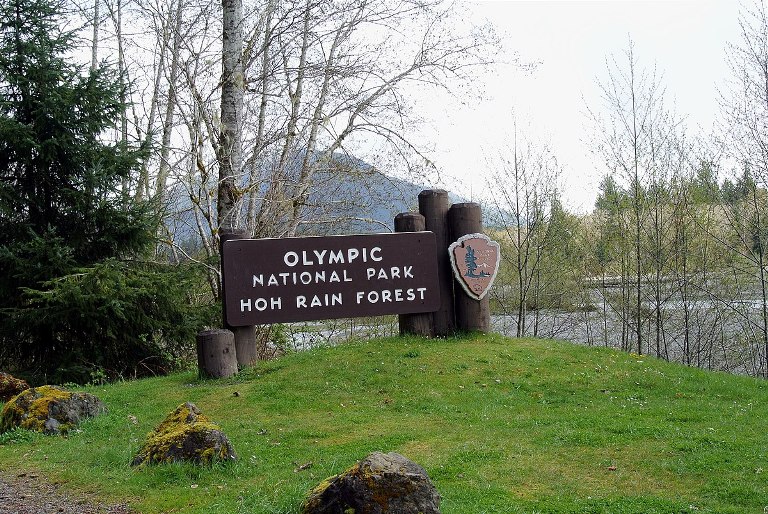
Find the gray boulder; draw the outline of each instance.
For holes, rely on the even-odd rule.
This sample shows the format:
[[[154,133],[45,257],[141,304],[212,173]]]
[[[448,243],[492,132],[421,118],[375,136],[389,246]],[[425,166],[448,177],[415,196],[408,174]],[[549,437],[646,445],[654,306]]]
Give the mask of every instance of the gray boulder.
[[[302,514],[344,514],[350,512],[357,514],[381,514],[386,513],[409,514],[439,514],[440,496],[425,471],[422,467],[399,454],[374,452],[342,474],[328,478],[313,489],[302,506]]]
[[[55,386],[42,386],[25,390],[6,403],[0,413],[0,433],[19,427],[52,435],[65,433],[80,423],[81,420],[106,412],[106,407],[97,397],[91,394],[82,392],[71,392]]]
[[[153,431],[149,433],[144,444],[132,461],[132,466],[187,461],[199,464],[209,464],[215,461],[236,460],[236,455],[230,441],[217,425],[211,422],[193,403],[188,402],[179,406],[160,423]]]

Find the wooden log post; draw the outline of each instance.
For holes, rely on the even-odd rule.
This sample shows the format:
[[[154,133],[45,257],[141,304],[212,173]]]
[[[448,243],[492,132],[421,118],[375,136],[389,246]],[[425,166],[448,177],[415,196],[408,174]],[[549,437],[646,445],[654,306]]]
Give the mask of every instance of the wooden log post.
[[[247,326],[233,327],[228,324],[226,318],[227,307],[224,292],[226,286],[224,282],[225,273],[224,272],[224,243],[230,240],[250,238],[247,231],[242,229],[225,229],[220,232],[219,247],[220,252],[222,276],[221,283],[222,289],[221,293],[223,313],[223,326],[234,333],[234,340],[237,363],[241,368],[250,366],[260,358],[259,354],[257,342],[256,326]]]
[[[478,331],[486,333],[490,331],[490,309],[488,296],[483,297],[480,301],[469,296],[459,284],[455,284],[454,291],[454,302],[456,314],[456,323],[458,331]],[[456,241],[462,236],[475,233],[482,233],[482,213],[480,205],[476,203],[459,203],[451,206],[448,213],[448,223],[451,241]],[[454,276],[451,281],[453,284]]]
[[[417,335],[425,337],[433,337],[432,322],[432,313],[417,313],[415,314],[403,314],[399,315],[399,327],[400,335]],[[418,213],[401,213],[395,217],[394,222],[395,232],[417,232],[425,230],[425,221],[424,216]]]
[[[453,283],[450,259],[447,249],[451,242],[447,222],[447,216],[450,205],[447,190],[424,190],[418,195],[419,211],[425,218],[425,228],[435,234],[437,245],[437,265],[440,288],[441,305],[439,310],[432,314],[434,337],[446,337],[455,333],[455,317],[453,299]]]
[[[222,329],[215,329],[199,332],[197,335],[196,342],[197,348],[198,372],[200,377],[213,378],[226,378],[235,375],[238,371],[238,365],[235,350],[234,334],[230,330]]]

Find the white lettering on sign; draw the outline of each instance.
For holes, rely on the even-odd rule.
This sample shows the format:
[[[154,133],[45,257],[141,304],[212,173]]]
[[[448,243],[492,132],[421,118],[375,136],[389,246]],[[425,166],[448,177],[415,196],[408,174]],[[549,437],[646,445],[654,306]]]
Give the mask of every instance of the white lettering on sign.
[[[268,300],[265,298],[259,298],[251,299],[249,298],[240,300],[240,312],[251,312],[254,310],[262,312],[268,309],[273,310],[280,310],[282,307],[282,297],[273,297]]]
[[[296,298],[296,307],[300,308],[343,305],[342,293],[326,294],[321,295],[313,295],[309,297],[302,295],[298,295]]]
[[[348,275],[348,270],[345,269],[338,272],[334,270],[329,273],[325,270],[312,272],[305,271],[300,273],[296,272],[284,272],[266,275],[262,274],[256,274],[252,275],[252,287],[265,286],[266,279],[266,286],[295,285],[301,284],[306,285],[324,283],[330,283],[351,282],[352,278]]]
[[[395,266],[388,268],[366,268],[366,276],[368,280],[375,279],[379,280],[400,279],[400,278],[407,279],[414,278],[413,271],[413,266]]]
[[[424,286],[419,288],[414,288],[387,290],[358,291],[356,294],[356,302],[358,305],[365,302],[372,304],[411,301],[418,299],[423,301],[427,290]]]
[[[326,263],[325,256],[328,255],[327,264],[347,264],[352,263],[359,259],[365,263],[371,261],[378,262],[383,260],[380,247],[377,246],[372,248],[349,248],[345,250],[332,251],[324,250],[301,251],[300,253],[293,251],[285,252],[283,259],[284,263],[289,267],[293,267],[300,264],[304,266],[312,266],[316,265],[321,266]]]

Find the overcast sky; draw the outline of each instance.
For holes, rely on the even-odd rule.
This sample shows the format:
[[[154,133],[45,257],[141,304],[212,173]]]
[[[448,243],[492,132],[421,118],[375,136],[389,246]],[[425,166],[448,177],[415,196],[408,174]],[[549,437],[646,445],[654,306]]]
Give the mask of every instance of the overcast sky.
[[[561,163],[565,202],[578,213],[592,210],[599,180],[605,171],[594,163],[586,144],[592,128],[584,114],[585,102],[594,107],[599,101],[596,80],[606,78],[606,58],[613,54],[618,57],[626,50],[631,36],[640,66],[649,69],[655,66],[666,88],[669,107],[687,118],[689,129],[709,131],[717,113],[717,88],[728,74],[725,58],[726,42],[738,42],[738,19],[740,4],[737,0],[542,1],[473,1],[467,15],[476,21],[491,20],[506,37],[505,46],[509,52],[516,51],[523,61],[540,62],[534,72],[525,73],[515,66],[501,65],[494,67],[494,72],[478,78],[484,83],[485,99],[480,103],[456,110],[454,105],[429,105],[426,110],[439,122],[427,127],[425,136],[438,142],[436,163],[445,175],[445,187],[477,200],[483,189],[479,179],[472,185],[459,185],[457,180],[465,180],[469,173],[486,172],[485,156],[498,151],[508,136],[512,113],[516,114],[519,126],[527,126],[534,139],[548,142]]]

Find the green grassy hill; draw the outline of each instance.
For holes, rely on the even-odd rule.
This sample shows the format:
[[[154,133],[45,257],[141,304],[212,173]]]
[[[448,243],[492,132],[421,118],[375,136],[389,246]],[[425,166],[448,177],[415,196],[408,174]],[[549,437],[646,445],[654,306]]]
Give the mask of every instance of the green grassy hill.
[[[73,489],[94,492],[104,501],[128,501],[139,513],[296,513],[305,493],[320,480],[345,469],[371,451],[396,451],[424,466],[443,497],[442,512],[451,514],[538,512],[672,513],[701,512],[761,513],[768,504],[768,382],[686,368],[644,357],[550,341],[479,336],[450,340],[384,339],[301,353],[263,364],[228,381],[198,381],[194,373],[88,388],[108,404],[110,413],[82,424],[80,431],[62,439],[14,432],[0,436],[0,468],[14,472],[33,471]],[[192,401],[227,433],[240,457],[237,462],[200,468],[189,465],[165,465],[136,470],[128,465],[147,432],[183,401]]]

